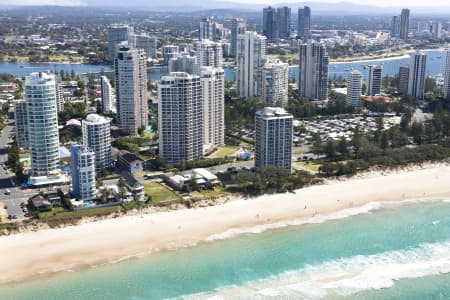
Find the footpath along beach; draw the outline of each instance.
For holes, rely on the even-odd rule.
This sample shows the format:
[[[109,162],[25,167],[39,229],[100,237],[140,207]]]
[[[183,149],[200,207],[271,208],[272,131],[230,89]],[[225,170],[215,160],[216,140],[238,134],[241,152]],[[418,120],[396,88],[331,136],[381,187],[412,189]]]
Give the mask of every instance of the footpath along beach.
[[[236,199],[221,205],[192,209],[185,209],[109,219],[56,229],[46,229],[35,232],[27,232],[0,237],[0,252],[2,256],[0,267],[0,284],[23,280],[37,275],[67,270],[79,270],[100,264],[111,263],[128,257],[143,256],[158,251],[171,250],[196,244],[203,241],[230,236],[239,232],[252,232],[252,228],[267,228],[285,222],[297,224],[310,219],[344,211],[348,213],[361,207],[368,209],[377,202],[406,200],[411,199],[431,199],[441,197],[450,197],[450,165],[438,164],[421,168],[417,167],[399,171],[373,172],[345,180],[334,180],[322,185],[313,186],[291,193],[268,195],[247,199]]]

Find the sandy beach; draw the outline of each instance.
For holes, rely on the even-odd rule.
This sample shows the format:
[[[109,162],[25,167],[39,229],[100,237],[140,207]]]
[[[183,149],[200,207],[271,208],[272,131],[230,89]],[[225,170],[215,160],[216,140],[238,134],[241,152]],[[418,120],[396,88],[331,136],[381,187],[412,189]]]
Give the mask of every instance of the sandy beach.
[[[307,219],[317,215],[328,214],[353,207],[360,207],[368,203],[380,201],[400,201],[408,199],[450,197],[450,165],[439,164],[422,169],[415,168],[409,170],[386,172],[375,172],[347,180],[334,180],[322,185],[312,186],[293,193],[271,195],[248,199],[237,199],[221,205],[194,209],[186,209],[110,219],[57,229],[47,229],[35,232],[29,232],[0,237],[0,251],[1,255],[0,272],[0,284],[15,281],[20,281],[38,274],[68,270],[79,270],[87,267],[116,261],[131,256],[147,255],[152,252],[192,245],[205,240],[212,236],[237,228],[245,228],[297,219]]]

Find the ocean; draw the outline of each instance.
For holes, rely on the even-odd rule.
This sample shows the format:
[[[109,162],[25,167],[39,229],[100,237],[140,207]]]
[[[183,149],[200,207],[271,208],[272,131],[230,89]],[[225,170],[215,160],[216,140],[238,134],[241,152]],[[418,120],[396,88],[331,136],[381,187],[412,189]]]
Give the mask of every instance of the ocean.
[[[450,299],[450,200],[437,199],[431,202],[409,201],[401,204],[383,203],[371,203],[359,208],[350,209],[325,216],[317,216],[303,224],[295,222],[230,231],[212,237],[203,243],[187,248],[153,254],[143,258],[131,258],[77,272],[68,271],[0,287],[0,299],[5,300],[31,299],[35,300],[66,299],[204,299],[434,299]]]

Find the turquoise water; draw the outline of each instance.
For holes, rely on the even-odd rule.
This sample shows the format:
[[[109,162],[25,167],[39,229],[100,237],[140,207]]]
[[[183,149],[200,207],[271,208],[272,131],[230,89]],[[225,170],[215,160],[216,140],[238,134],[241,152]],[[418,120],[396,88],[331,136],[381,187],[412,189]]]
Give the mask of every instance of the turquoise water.
[[[155,254],[145,258],[133,259],[80,272],[61,273],[23,283],[0,287],[0,299],[199,299],[407,299],[450,299],[450,235],[450,202],[439,201],[431,203],[415,203],[399,206],[385,205],[369,212],[367,207],[360,209],[361,214],[345,217],[348,212],[333,215],[335,220],[315,219],[324,222],[276,229],[257,234],[246,234],[223,240],[216,240],[176,251]]]

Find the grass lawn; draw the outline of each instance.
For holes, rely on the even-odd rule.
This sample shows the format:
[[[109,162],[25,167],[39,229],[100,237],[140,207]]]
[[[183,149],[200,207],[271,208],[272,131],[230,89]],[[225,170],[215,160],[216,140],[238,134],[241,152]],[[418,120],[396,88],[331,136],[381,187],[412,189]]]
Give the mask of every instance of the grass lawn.
[[[155,202],[176,201],[182,200],[180,196],[163,185],[159,183],[155,182],[145,182],[147,183],[143,183],[144,191],[146,194],[152,197],[152,202],[157,203]]]
[[[318,173],[319,171],[319,167],[322,165],[314,162],[294,162],[293,164],[293,168],[303,170],[309,171],[314,173]]]
[[[51,211],[41,212],[38,215],[40,220],[47,222],[50,221],[59,221],[73,219],[79,219],[85,217],[99,216],[103,216],[111,214],[115,212],[119,212],[121,209],[121,207],[117,205],[116,206],[96,208],[77,211],[68,211],[61,207],[55,208]]]
[[[191,196],[196,200],[210,199],[214,199],[225,196],[228,194],[223,187],[217,187],[213,190],[209,190],[195,191],[190,193]]]
[[[234,146],[220,146],[222,147],[218,147],[218,148],[214,153],[207,157],[210,158],[220,158],[228,156],[234,156],[234,155],[237,150],[238,149]]]

